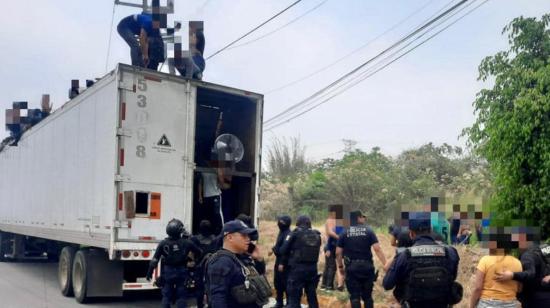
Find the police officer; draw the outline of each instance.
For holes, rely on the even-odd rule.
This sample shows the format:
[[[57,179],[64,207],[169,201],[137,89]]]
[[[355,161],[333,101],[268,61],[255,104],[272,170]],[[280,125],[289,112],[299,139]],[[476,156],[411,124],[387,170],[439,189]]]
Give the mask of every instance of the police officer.
[[[166,231],[168,237],[160,242],[157,247],[154,256],[150,263],[146,279],[150,281],[154,270],[162,257],[162,263],[161,276],[163,281],[162,290],[162,307],[171,307],[172,300],[175,296],[177,308],[186,308],[185,298],[186,294],[185,283],[188,276],[186,266],[188,256],[190,252],[198,259],[201,255],[201,250],[189,240],[182,238],[184,231],[183,223],[177,219],[173,219],[167,224]]]
[[[194,273],[195,281],[196,298],[197,304],[197,308],[201,308],[204,307],[204,297],[205,293],[204,284],[204,262],[208,256],[214,253],[217,249],[215,240],[216,238],[212,231],[212,226],[209,220],[201,220],[199,227],[199,234],[191,238],[191,241],[201,249],[203,253],[203,257],[201,260],[197,260]]]
[[[271,294],[271,288],[265,277],[259,273],[249,262],[242,260],[250,260],[251,256],[247,254],[251,242],[250,238],[257,238],[257,233],[256,229],[250,228],[243,222],[239,220],[233,220],[225,224],[222,229],[223,239],[223,248],[212,255],[206,263],[206,289],[208,298],[209,306],[217,308],[231,308],[235,307],[244,308],[259,308],[266,304]],[[252,256],[260,259],[259,250],[256,249]]]
[[[291,217],[287,215],[283,215],[278,218],[278,223],[279,233],[275,244],[272,248],[272,252],[270,254],[275,254],[276,258],[274,268],[274,284],[276,291],[276,304],[273,308],[280,308],[284,307],[283,300],[284,296],[286,292],[288,265],[284,263],[284,259],[280,251],[284,241],[289,234],[290,233]],[[288,294],[286,294],[287,301],[288,303]]]
[[[371,247],[382,264],[386,264],[386,259],[382,251],[375,234],[370,228],[366,226],[366,219],[360,210],[350,212],[350,226],[340,237],[337,244],[336,253],[338,268],[345,278],[346,287],[350,295],[351,308],[361,308],[361,298],[364,303],[364,307],[371,308],[373,307],[372,291],[375,278],[375,270],[372,258]],[[344,269],[343,258],[345,261],[345,276]]]
[[[308,302],[308,307],[313,308],[318,308],[318,301],[316,295],[316,290],[319,280],[319,276],[317,270],[317,265],[321,243],[321,236],[319,231],[311,229],[311,219],[307,216],[298,216],[296,224],[297,228],[290,233],[286,238],[279,252],[284,256],[284,263],[288,264],[288,278],[287,282],[288,308],[299,308],[302,291],[304,289]]]
[[[410,235],[414,242],[413,246],[398,254],[384,277],[383,285],[386,290],[395,289],[393,293],[397,300],[405,307],[428,307],[432,308],[447,307],[451,304],[456,304],[460,299],[458,292],[459,285],[454,282],[457,276],[459,257],[456,250],[452,247],[436,243],[431,233],[431,226],[429,212],[409,220]]]
[[[523,283],[523,289],[520,298],[523,308],[546,307],[550,307],[550,257],[550,246],[544,244],[539,246],[534,244],[521,255],[520,259],[523,271],[517,272],[506,271],[495,274],[495,280],[501,282],[507,281],[513,279]]]

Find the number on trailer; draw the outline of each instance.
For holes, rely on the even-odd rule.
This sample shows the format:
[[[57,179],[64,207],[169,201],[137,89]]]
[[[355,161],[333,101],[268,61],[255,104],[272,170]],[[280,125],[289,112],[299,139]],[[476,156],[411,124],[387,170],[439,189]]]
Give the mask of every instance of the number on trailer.
[[[147,91],[147,84],[145,79],[139,79],[138,82],[138,89],[141,91]]]
[[[142,108],[145,108],[147,105],[147,98],[143,95],[138,95],[138,100],[137,105]]]
[[[146,155],[145,151],[145,147],[142,145],[138,145],[136,148],[136,155],[140,158],[144,158]]]

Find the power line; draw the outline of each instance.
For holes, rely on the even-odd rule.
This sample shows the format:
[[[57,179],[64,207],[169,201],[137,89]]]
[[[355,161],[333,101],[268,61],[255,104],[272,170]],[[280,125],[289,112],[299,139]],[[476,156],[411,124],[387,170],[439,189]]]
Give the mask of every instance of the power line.
[[[469,0],[462,0],[436,17],[432,19],[409,34],[402,38],[392,45],[360,65],[323,88],[319,90],[304,100],[286,109],[280,113],[269,119],[263,124],[266,125],[275,120],[282,117],[286,114],[292,111],[323,93],[336,85],[382,56],[409,39],[419,33],[451,12]]]
[[[259,25],[240,37],[227,45],[214,53],[207,57],[206,60],[210,59],[228,48],[234,44],[252,33],[269,22],[282,14],[303,0],[298,0],[293,3],[287,7]]]
[[[264,129],[264,131],[270,131],[277,127],[289,122],[294,119],[308,112],[329,101],[344,92],[360,83],[366,79],[372,76],[403,57],[433,38],[453,25],[477,9],[484,4],[490,0],[484,0],[484,1],[469,11],[435,33],[397,57],[384,65],[363,77],[351,85],[336,93],[320,102],[305,110],[295,115],[290,118],[280,122],[272,125]],[[392,56],[404,49],[406,46],[395,53]],[[471,1],[472,4],[478,0]],[[391,56],[388,56],[386,59],[390,58]],[[407,46],[411,44],[409,43]]]
[[[112,15],[111,20],[111,24],[110,28],[108,44],[107,51],[105,67],[105,73],[109,72],[108,71],[108,65],[110,54],[111,45],[113,28],[114,22],[115,10],[116,6],[116,2],[114,2],[113,5]]]
[[[265,95],[273,93],[294,85],[310,78],[332,67],[367,47],[380,38],[393,30],[401,25],[405,22],[412,17],[417,14],[436,0],[431,0],[421,7],[416,10],[412,13],[401,20],[385,31],[374,38],[368,41],[354,50],[329,64],[311,73],[272,89],[263,92]]]
[[[315,6],[292,20],[281,26],[261,36],[241,44],[230,47],[230,48],[227,49],[230,50],[248,45],[263,39],[279,31],[297,21],[324,5],[329,0],[323,0],[323,1],[319,3]]]
[[[340,88],[346,87],[344,89],[314,105],[314,106],[307,109],[301,112],[299,110],[291,112],[294,113],[300,112],[287,119],[279,120],[279,122],[274,124],[268,125],[267,130],[270,130],[283,124],[287,123],[292,120],[302,115],[323,104],[364,80],[378,72],[397,60],[406,54],[410,52],[420,45],[426,42],[425,41],[413,48],[397,58],[378,69],[376,67],[383,64],[387,60],[392,58],[400,52],[419,39],[443,23],[462,11],[472,4],[478,0],[474,0],[473,2],[468,3],[468,5],[462,8],[457,12],[448,17],[440,22],[440,23],[433,26],[430,29],[414,39],[414,40],[408,43],[395,52],[388,56],[378,63],[373,67],[357,76],[353,77],[353,79],[345,81],[344,83],[339,85],[335,88],[335,92]],[[356,82],[350,86],[346,86],[358,79],[361,79],[357,82]],[[331,93],[325,93],[324,96],[329,96]],[[363,75],[367,75],[366,77],[362,78]],[[435,34],[438,35],[441,31]],[[447,26],[443,30],[449,27]]]

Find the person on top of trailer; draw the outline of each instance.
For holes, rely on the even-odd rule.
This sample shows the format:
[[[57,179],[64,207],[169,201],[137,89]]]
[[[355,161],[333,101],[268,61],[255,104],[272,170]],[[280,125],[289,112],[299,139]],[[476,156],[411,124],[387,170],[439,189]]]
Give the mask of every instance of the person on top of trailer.
[[[117,26],[117,30],[120,35],[126,42],[129,46],[131,50],[131,55],[132,65],[157,70],[158,64],[164,62],[164,42],[160,33],[160,22],[154,19],[152,14],[144,13],[127,16],[122,19]]]

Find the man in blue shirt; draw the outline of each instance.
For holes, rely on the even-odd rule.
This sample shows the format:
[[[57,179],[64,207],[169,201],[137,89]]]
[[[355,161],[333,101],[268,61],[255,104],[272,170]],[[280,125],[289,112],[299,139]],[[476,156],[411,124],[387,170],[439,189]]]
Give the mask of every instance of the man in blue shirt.
[[[131,50],[132,65],[136,66],[145,67],[150,69],[157,70],[159,63],[164,62],[164,43],[160,34],[160,22],[153,21],[153,17],[151,14],[143,13],[128,16],[121,20],[117,27],[117,30],[120,35],[127,43]]]
[[[398,254],[384,278],[383,285],[386,290],[395,289],[393,294],[400,303],[407,304],[412,308],[417,307],[445,308],[449,306],[452,295],[452,291],[457,274],[459,259],[458,254],[454,247],[440,245],[436,242],[431,234],[431,225],[429,215],[424,216],[420,215],[410,219],[410,235],[414,242],[413,246]]]

